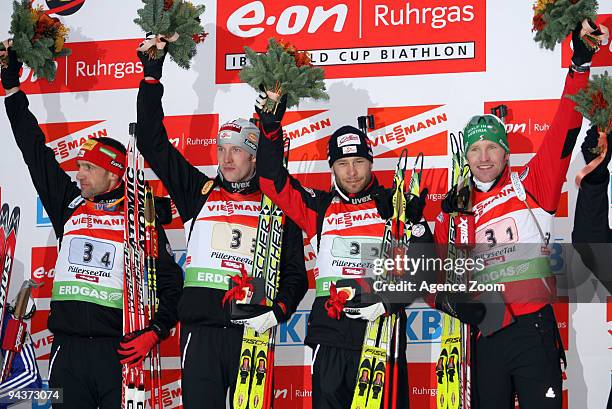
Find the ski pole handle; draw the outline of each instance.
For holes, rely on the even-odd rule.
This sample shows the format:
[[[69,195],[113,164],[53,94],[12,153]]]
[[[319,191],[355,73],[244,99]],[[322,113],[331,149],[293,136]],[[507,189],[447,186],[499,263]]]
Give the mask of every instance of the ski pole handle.
[[[508,109],[507,105],[503,104],[500,105],[492,108],[491,109],[491,113],[496,116],[503,122],[505,123],[505,118],[507,117],[508,113]]]
[[[375,126],[374,117],[373,115],[368,115],[364,116],[359,116],[357,119],[358,124],[358,128],[365,134],[367,134],[368,130],[373,130]]]

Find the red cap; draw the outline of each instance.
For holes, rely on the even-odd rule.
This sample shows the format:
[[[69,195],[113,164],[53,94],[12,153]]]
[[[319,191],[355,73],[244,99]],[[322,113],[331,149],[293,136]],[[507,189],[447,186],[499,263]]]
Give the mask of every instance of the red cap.
[[[114,148],[104,144],[90,137],[82,146],[77,156],[77,160],[84,160],[92,163],[110,172],[122,177],[124,173],[126,159],[125,155]]]

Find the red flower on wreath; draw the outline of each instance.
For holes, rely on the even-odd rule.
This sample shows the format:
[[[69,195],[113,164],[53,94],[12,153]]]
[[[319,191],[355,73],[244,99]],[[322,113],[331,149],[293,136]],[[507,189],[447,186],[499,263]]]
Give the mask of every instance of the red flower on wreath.
[[[533,31],[541,31],[545,28],[546,24],[543,14],[538,13],[540,14],[535,14],[533,18]]]
[[[312,66],[311,58],[309,53],[305,51],[298,51],[295,46],[287,41],[280,39],[278,43],[284,50],[294,58],[297,67],[306,66]]]
[[[592,116],[598,111],[600,110],[604,110],[608,108],[608,104],[604,97],[603,93],[599,89],[597,92],[591,95],[592,106],[591,107],[589,111],[589,115]]]
[[[208,33],[204,32],[200,33],[198,33],[193,35],[192,37],[193,41],[197,44],[201,43],[205,40],[208,35]]]

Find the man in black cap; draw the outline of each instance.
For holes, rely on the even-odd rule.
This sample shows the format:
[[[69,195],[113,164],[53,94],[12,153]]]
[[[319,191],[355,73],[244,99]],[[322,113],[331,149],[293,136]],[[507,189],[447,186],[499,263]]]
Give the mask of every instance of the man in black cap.
[[[314,190],[303,186],[282,166],[283,148],[281,122],[287,102],[282,99],[274,114],[264,112],[265,94],[261,94],[255,107],[260,117],[262,133],[257,154],[257,171],[260,176],[260,187],[283,211],[303,229],[317,254],[315,273],[316,296],[309,319],[306,342],[313,350],[312,376],[313,406],[318,409],[345,409],[351,407],[367,321],[374,321],[383,314],[400,312],[417,294],[403,294],[401,302],[390,302],[388,296],[377,293],[367,298],[372,301],[347,308],[340,292],[336,291],[335,283],[340,280],[363,278],[372,261],[370,252],[379,250],[386,222],[393,214],[391,190],[381,186],[372,172],[373,158],[371,146],[366,135],[354,126],[343,126],[332,133],[328,143],[328,158],[333,178],[331,191]],[[415,243],[432,243],[433,238],[428,225],[422,218],[427,189],[418,197],[408,197],[407,218],[413,223],[410,256],[417,257]],[[406,355],[406,317],[403,311],[400,315],[400,340],[398,368],[397,408],[408,408],[408,397]]]

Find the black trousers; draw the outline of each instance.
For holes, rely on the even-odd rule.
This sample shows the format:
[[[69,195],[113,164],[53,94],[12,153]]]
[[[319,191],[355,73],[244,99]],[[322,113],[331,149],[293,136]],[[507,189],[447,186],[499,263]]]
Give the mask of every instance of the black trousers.
[[[234,327],[219,328],[196,325],[181,325],[181,332],[182,396],[184,409],[202,408],[219,409],[225,409],[229,388],[229,407],[232,407],[233,396],[236,384],[243,331],[242,327],[238,328]]]
[[[548,305],[539,311],[518,317],[515,323],[488,337],[480,337],[476,343],[476,377],[478,409],[514,409],[514,394],[517,394],[521,409],[562,409],[562,382],[561,359],[565,359],[556,321],[552,307]]]
[[[116,351],[120,341],[120,338],[95,338],[55,335],[51,350],[49,369],[49,387],[63,389],[63,404],[53,404],[54,409],[115,409],[121,407],[122,367],[119,362],[119,356]]]
[[[357,351],[322,345],[317,345],[313,351],[312,384],[312,397],[313,409],[346,409],[350,408],[357,380],[358,369],[361,351]],[[398,409],[405,409],[409,408],[408,399],[409,391],[405,348],[400,348],[398,367],[398,378],[396,396]]]

